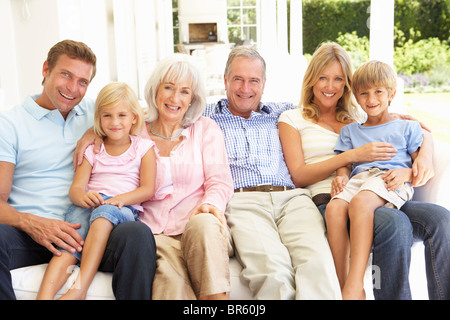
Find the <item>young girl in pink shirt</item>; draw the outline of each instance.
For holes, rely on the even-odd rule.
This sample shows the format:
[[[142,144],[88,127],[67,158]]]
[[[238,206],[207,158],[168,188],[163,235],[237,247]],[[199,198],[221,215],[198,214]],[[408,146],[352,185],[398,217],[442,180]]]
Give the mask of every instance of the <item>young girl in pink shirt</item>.
[[[141,203],[151,198],[155,191],[156,161],[153,141],[136,136],[143,128],[143,113],[134,91],[126,83],[113,82],[104,87],[97,97],[94,121],[94,132],[103,138],[103,144],[98,154],[93,152],[93,146],[88,147],[85,152],[83,162],[77,169],[68,195],[73,203],[66,214],[66,221],[81,223],[81,228],[77,230],[85,240],[82,257],[79,251],[73,254],[63,251],[62,255],[53,257],[46,270],[37,299],[53,299],[70,275],[67,270],[81,259],[79,275],[74,284],[61,299],[85,299],[87,291],[100,264],[110,233],[116,225],[123,222],[140,220],[139,214],[142,210]]]

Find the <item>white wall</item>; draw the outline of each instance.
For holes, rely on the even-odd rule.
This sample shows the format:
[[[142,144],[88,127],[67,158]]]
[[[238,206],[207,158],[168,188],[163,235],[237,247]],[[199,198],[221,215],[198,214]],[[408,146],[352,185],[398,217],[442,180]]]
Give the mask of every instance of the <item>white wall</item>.
[[[42,67],[49,49],[57,42],[66,39],[71,39],[84,42],[93,50],[97,57],[97,73],[86,94],[95,98],[99,90],[110,81],[124,81],[130,84],[142,99],[145,83],[157,60],[173,52],[171,0],[19,0],[0,0],[0,42],[2,46],[0,53],[0,111],[21,103],[27,95],[42,92]]]

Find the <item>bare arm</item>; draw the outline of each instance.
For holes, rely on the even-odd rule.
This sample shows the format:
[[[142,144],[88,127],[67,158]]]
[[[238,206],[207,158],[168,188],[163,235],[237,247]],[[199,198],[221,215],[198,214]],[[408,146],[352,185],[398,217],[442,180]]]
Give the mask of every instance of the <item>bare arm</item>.
[[[391,144],[379,142],[370,143],[355,149],[350,150],[337,155],[327,160],[312,164],[306,164],[304,160],[304,156],[302,148],[302,142],[300,133],[293,127],[286,123],[280,122],[278,125],[280,138],[286,163],[294,183],[298,187],[304,187],[325,179],[339,168],[344,167],[355,162],[362,162],[380,160],[389,160],[395,155],[396,150]]]
[[[84,154],[84,153],[86,149],[89,145],[94,144],[94,153],[98,153],[100,150],[101,145],[103,141],[103,139],[95,134],[92,128],[89,128],[85,133],[81,139],[77,142],[76,148],[73,155],[73,162],[74,170],[76,171],[79,165],[83,162]]]
[[[0,162],[0,175],[3,179],[0,179],[0,223],[9,225],[27,233],[33,240],[45,247],[55,255],[61,255],[60,251],[55,248],[55,245],[72,252],[76,250],[81,251],[83,240],[75,230],[81,226],[78,224],[73,224],[60,220],[43,218],[32,214],[18,211],[7,203],[12,186],[15,165],[7,162]]]
[[[412,170],[413,175],[412,182],[412,187],[417,187],[425,184],[430,179],[434,176],[433,157],[434,147],[434,143],[433,138],[431,133],[423,129],[424,134],[422,146],[419,150],[417,155],[414,159]]]
[[[106,200],[105,203],[118,206],[120,208],[123,206],[130,205],[139,204],[150,199],[154,194],[155,190],[156,168],[156,157],[155,153],[154,148],[150,148],[146,153],[142,159],[140,169],[140,186],[134,190],[123,194],[121,194]]]

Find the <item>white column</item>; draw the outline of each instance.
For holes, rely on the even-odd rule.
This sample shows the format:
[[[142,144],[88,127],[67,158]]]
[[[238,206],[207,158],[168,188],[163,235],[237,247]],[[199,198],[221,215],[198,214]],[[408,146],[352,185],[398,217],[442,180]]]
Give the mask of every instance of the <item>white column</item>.
[[[2,44],[2,48],[8,48],[6,49],[0,50],[0,112],[5,109],[9,108],[21,102],[22,98],[19,94],[18,65],[16,46],[16,41],[14,37],[14,19],[10,1],[0,1],[0,31],[0,41]],[[36,71],[40,70],[36,67]]]
[[[145,86],[151,73],[152,72],[157,60],[157,52],[156,48],[158,47],[156,31],[156,21],[154,13],[155,11],[155,0],[135,0],[136,37],[137,51],[137,62],[138,84],[139,89],[138,94],[140,99],[144,99],[144,92]]]
[[[291,0],[290,3],[290,55],[303,55],[303,42],[302,9],[302,0]]]
[[[278,45],[278,49],[283,52],[288,52],[288,37],[287,18],[288,20],[287,13],[287,1],[285,0],[277,0],[277,33]]]
[[[136,40],[135,36],[136,32],[135,28],[134,9],[134,1],[129,1],[113,0],[114,24],[114,29],[116,49],[117,73],[117,81],[125,82],[137,92],[138,91],[136,51]]]
[[[157,39],[159,55],[159,60],[174,52],[173,33],[172,3],[172,0],[158,0],[156,3],[156,13],[157,25]]]
[[[261,32],[260,51],[270,51],[275,49],[277,42],[277,20],[276,11],[277,9],[276,4],[276,0],[261,0],[261,17],[260,26]]]
[[[395,71],[394,64],[394,0],[371,0],[370,17],[370,60],[379,60],[389,64]],[[404,83],[402,79],[398,77],[397,86],[397,92],[389,110],[392,112],[403,113],[407,112],[404,102]]]
[[[370,60],[379,60],[387,63],[393,66],[394,38],[394,0],[371,0],[370,21]]]

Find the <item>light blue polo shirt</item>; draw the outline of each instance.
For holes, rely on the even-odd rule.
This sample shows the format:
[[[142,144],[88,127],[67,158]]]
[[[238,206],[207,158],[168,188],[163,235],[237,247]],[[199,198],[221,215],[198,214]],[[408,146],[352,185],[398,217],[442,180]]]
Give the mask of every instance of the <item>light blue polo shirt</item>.
[[[8,203],[20,212],[25,212],[48,218],[63,219],[66,211],[71,203],[68,194],[74,175],[73,164],[73,153],[77,142],[87,130],[93,125],[94,109],[94,102],[90,99],[83,99],[81,103],[72,109],[65,120],[58,110],[48,110],[39,106],[35,102],[39,95],[27,97],[24,103],[6,111],[0,113],[0,161],[9,162],[15,165],[14,177]]]

